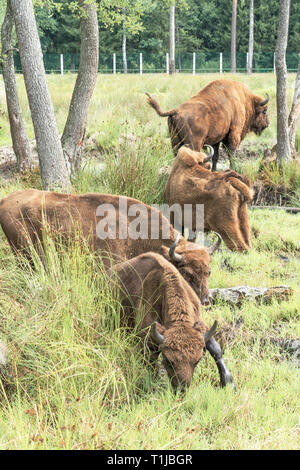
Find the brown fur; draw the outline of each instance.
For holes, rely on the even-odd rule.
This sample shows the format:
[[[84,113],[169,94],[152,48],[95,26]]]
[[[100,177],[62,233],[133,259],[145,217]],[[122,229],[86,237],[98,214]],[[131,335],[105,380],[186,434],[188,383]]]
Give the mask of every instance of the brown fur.
[[[160,116],[168,116],[168,124],[172,147],[175,155],[182,145],[186,145],[197,151],[201,151],[205,143],[215,146],[215,153],[214,162],[215,166],[218,156],[218,146],[222,141],[230,151],[234,151],[239,147],[240,143],[248,133],[252,131],[259,135],[269,124],[266,105],[260,106],[265,99],[253,94],[244,83],[228,80],[215,80],[207,85],[194,96],[187,101],[171,111],[163,112],[157,102],[148,94],[148,102]]]
[[[198,297],[172,264],[160,255],[149,252],[115,266],[124,314],[122,320],[122,325],[130,327],[136,326],[142,336],[148,335],[148,344],[153,353],[152,359],[156,359],[160,350],[163,355],[163,362],[174,388],[180,385],[190,385],[194,370],[203,353],[205,345],[203,335],[208,329],[201,316],[201,305]],[[165,336],[165,340],[158,348],[156,344],[152,342],[149,333],[149,328],[156,320],[159,332]],[[141,316],[137,316],[137,311],[143,312]]]
[[[42,239],[45,228],[44,219],[52,234],[57,233],[67,239],[74,237],[74,233],[79,230],[82,241],[88,244],[91,249],[101,254],[105,267],[111,267],[111,257],[114,262],[127,260],[149,251],[155,252],[160,254],[170,261],[169,249],[178,234],[169,223],[167,219],[157,210],[132,198],[103,194],[96,194],[71,195],[30,189],[13,193],[0,201],[0,223],[9,242],[15,252],[23,251],[31,240],[37,247]],[[211,257],[206,248],[201,248],[192,242],[188,242],[182,237],[179,242],[176,252],[182,255],[182,260],[174,263],[182,275],[190,284],[204,303],[208,303],[208,285]],[[148,239],[144,240],[140,239],[134,240],[130,238],[121,239],[118,224],[116,228],[116,239],[101,239],[96,235],[97,224],[104,218],[96,216],[97,207],[103,204],[111,204],[112,210],[108,211],[111,218],[116,213],[118,218],[126,227],[136,216],[129,217],[119,209],[120,200],[126,201],[128,209],[136,204],[140,204],[146,209],[141,225],[148,227]],[[151,239],[151,218],[152,214],[156,214],[160,229],[159,239]],[[170,231],[170,239],[163,239],[161,235],[162,227],[168,227]]]
[[[184,204],[204,204],[204,231],[214,230],[220,234],[228,248],[235,251],[247,250],[251,247],[250,234],[250,228],[246,204],[252,200],[252,193],[249,179],[231,170],[223,172],[212,172],[201,166],[206,154],[194,151],[186,147],[181,147],[174,162],[166,185],[165,194],[166,202],[170,205],[175,203],[180,204],[183,210]],[[192,230],[195,231],[195,210],[193,213]]]

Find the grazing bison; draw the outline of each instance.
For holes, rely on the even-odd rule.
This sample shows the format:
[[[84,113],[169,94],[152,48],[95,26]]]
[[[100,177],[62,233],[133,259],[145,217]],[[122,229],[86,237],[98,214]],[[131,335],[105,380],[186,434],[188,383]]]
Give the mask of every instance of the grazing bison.
[[[236,251],[248,250],[251,246],[250,235],[250,228],[247,209],[247,204],[252,198],[249,179],[231,170],[223,172],[212,172],[203,167],[203,163],[208,158],[205,154],[191,150],[183,145],[175,159],[166,185],[165,194],[166,202],[170,205],[178,203],[184,211],[184,204],[192,204],[193,210],[190,229],[196,234],[196,204],[204,204],[204,231],[212,230],[218,232],[229,249]]]
[[[142,336],[146,336],[150,330],[148,337],[148,345],[151,352],[151,361],[156,360],[160,351],[162,353],[164,366],[175,390],[178,386],[182,388],[190,385],[194,370],[202,355],[204,347],[210,352],[218,366],[222,387],[229,383],[234,387],[233,379],[222,358],[221,348],[212,337],[216,328],[216,321],[210,330],[203,321],[201,315],[201,305],[197,296],[175,267],[159,254],[148,252],[116,265],[114,269],[117,276],[117,284],[120,289],[120,294],[122,306],[121,325],[131,328],[136,327]]]
[[[100,194],[69,195],[65,194],[30,189],[15,192],[0,201],[0,223],[9,242],[15,252],[22,250],[27,247],[30,240],[36,247],[40,246],[43,238],[43,231],[46,229],[62,238],[72,238],[79,230],[81,239],[94,251],[101,253],[102,259],[106,267],[110,267],[111,261],[118,262],[133,258],[143,253],[150,251],[158,253],[165,257],[168,261],[172,262],[199,296],[203,304],[209,304],[208,281],[210,270],[211,256],[220,244],[221,238],[209,248],[200,248],[194,243],[187,241],[177,233],[159,210],[151,207],[137,200],[123,196]],[[140,232],[140,236],[136,237],[137,228]]]
[[[269,100],[269,96],[265,99],[252,93],[247,86],[242,83],[229,80],[215,80],[206,86],[194,96],[187,101],[171,111],[163,112],[157,102],[147,93],[149,103],[160,116],[168,117],[168,124],[172,147],[175,155],[182,145],[186,145],[197,151],[201,151],[204,144],[209,144],[213,146],[215,151],[212,170],[216,170],[219,153],[219,146],[221,142],[232,152],[236,151],[246,134],[252,131],[259,135],[269,124],[267,113],[267,104]]]

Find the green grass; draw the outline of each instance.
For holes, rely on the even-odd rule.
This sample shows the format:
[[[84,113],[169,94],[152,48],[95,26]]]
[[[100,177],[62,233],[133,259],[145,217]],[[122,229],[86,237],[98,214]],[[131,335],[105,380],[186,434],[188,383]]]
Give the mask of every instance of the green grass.
[[[300,338],[300,215],[288,214],[282,211],[250,211],[251,225],[254,233],[252,250],[245,254],[232,253],[224,247],[213,258],[210,287],[289,285],[294,291],[293,297],[287,302],[262,305],[245,301],[240,308],[232,308],[220,302],[210,309],[203,309],[204,320],[210,325],[217,319],[226,362],[234,377],[237,391],[220,388],[217,369],[211,357],[206,353],[197,367],[190,388],[184,396],[174,395],[167,380],[156,375],[149,365],[147,355],[134,332],[125,331],[119,324],[119,305],[117,293],[108,286],[105,275],[92,254],[75,243],[68,251],[55,250],[50,239],[47,243],[47,254],[42,262],[35,256],[35,269],[15,259],[2,232],[0,232],[0,339],[8,344],[8,367],[0,381],[0,449],[298,449],[300,445],[299,411],[299,372],[294,361],[272,341]],[[172,162],[166,120],[159,118],[146,104],[145,91],[155,94],[163,109],[169,109],[189,97],[216,76],[183,76],[173,78],[164,76],[99,76],[89,116],[88,136],[95,135],[98,147],[95,158],[86,161],[74,184],[74,191],[118,193],[138,198],[149,204],[162,202],[165,176],[160,176],[160,168]],[[254,149],[262,142],[269,146],[275,141],[275,80],[273,74],[248,76],[238,75],[233,78],[246,81],[257,94],[270,93],[271,128],[259,138],[252,135],[247,137]],[[58,124],[62,130],[67,111],[66,101],[71,94],[74,75],[48,76]],[[40,177],[35,173],[0,184],[0,198],[17,189],[33,186],[40,188]],[[10,145],[6,116],[1,116],[0,143]],[[258,162],[237,162],[238,170],[254,176]],[[29,110],[22,92],[21,102],[30,136]],[[120,141],[120,134],[136,136],[134,142]],[[297,175],[291,167],[285,174],[288,182]],[[292,93],[293,76],[289,76],[289,99]],[[3,103],[3,88],[0,88],[0,98]],[[18,77],[19,86],[22,91],[22,80]]]
[[[182,74],[172,77],[165,75],[148,74],[143,76],[135,75],[129,75],[125,77],[121,75],[99,75],[97,81],[90,108],[87,129],[87,137],[94,134],[100,148],[108,149],[118,145],[119,133],[126,133],[129,127],[135,134],[141,136],[167,138],[167,118],[160,118],[151,107],[147,105],[146,92],[154,95],[163,110],[171,109],[183,102],[195,94],[210,81],[220,78],[219,74],[188,75]],[[252,91],[262,96],[269,92],[270,98],[268,109],[270,125],[260,137],[253,134],[247,136],[245,142],[257,144],[273,145],[276,141],[276,79],[274,74],[253,74],[249,76],[245,74],[226,74],[222,74],[222,78],[242,81],[248,85]],[[76,77],[73,73],[62,76],[53,74],[47,76],[59,131],[63,131],[68,111],[68,105]],[[0,83],[0,96],[1,110],[5,112],[0,114],[0,146],[11,144],[8,117],[6,112],[4,84],[1,76]],[[26,94],[24,86],[23,78],[20,74],[17,78],[22,113],[29,136],[32,140],[34,136]],[[290,107],[293,93],[295,74],[288,74],[288,102]],[[300,139],[300,133],[296,139]]]

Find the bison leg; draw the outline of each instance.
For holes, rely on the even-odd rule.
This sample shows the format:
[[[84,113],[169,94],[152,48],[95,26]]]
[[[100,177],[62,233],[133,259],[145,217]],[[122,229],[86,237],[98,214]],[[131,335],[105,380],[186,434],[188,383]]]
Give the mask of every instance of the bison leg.
[[[209,352],[215,361],[217,365],[220,377],[221,383],[221,387],[225,387],[228,383],[234,390],[235,388],[234,382],[232,376],[223,359],[220,345],[212,338],[210,340],[206,342],[206,348]]]
[[[241,137],[241,131],[238,129],[234,129],[229,132],[229,133],[227,137],[227,141],[228,153],[230,164],[230,168],[232,168],[233,164],[233,160],[235,159],[236,155],[236,151],[240,144],[241,140],[240,135]]]
[[[213,144],[214,154],[212,158],[212,171],[216,171],[218,159],[219,159],[219,147],[220,143],[218,143],[214,145]]]

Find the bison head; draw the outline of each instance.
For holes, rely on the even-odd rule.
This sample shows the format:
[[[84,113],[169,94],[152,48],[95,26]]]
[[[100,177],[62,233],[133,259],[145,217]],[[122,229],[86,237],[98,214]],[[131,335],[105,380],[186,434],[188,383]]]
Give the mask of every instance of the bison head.
[[[214,149],[210,145],[206,145],[203,147],[208,149],[208,153],[202,152],[198,152],[189,148],[189,147],[185,145],[180,148],[178,153],[178,157],[179,157],[183,166],[188,167],[194,167],[196,164],[207,169],[211,169],[211,161],[214,154]]]
[[[266,129],[269,125],[269,121],[267,113],[267,106],[266,106],[270,98],[268,94],[265,100],[261,101],[256,101],[255,104],[255,113],[253,121],[251,128],[251,131],[255,132],[259,136],[265,128]]]
[[[154,322],[151,327],[151,336],[153,341],[158,345],[163,357],[163,364],[167,372],[174,390],[179,387],[183,389],[189,386],[196,366],[201,358],[206,344],[212,337],[216,331],[217,323],[216,320],[209,331],[203,322],[197,322],[193,325],[174,325],[167,329],[159,323]]]
[[[186,242],[184,246],[177,247],[181,235],[179,233],[176,239],[169,249],[169,258],[171,261],[177,268],[184,278],[191,286],[198,296],[203,305],[209,305],[209,296],[208,283],[210,272],[211,256],[218,248],[222,240],[221,236],[217,233],[218,239],[212,246],[205,248],[201,248],[196,244],[192,242]]]

